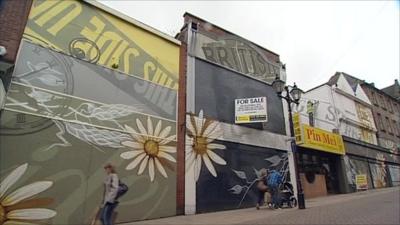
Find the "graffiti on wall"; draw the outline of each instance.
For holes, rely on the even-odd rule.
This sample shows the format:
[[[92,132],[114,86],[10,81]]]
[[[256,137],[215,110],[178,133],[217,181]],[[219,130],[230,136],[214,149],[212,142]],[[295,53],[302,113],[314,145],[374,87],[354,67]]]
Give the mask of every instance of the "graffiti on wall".
[[[176,90],[178,86],[178,67],[179,47],[176,45],[149,33],[140,28],[112,16],[81,1],[52,1],[34,0],[32,7],[24,34],[24,38],[44,46],[58,50],[88,62],[95,63],[133,75]]]
[[[118,223],[176,215],[176,90],[133,76],[128,75],[53,51],[29,42],[23,41],[2,114],[0,125],[0,147],[1,151],[0,178],[6,188],[0,192],[2,196],[9,196],[8,200],[2,203],[0,223],[16,223],[21,220],[16,215],[25,216],[26,221],[30,219],[48,224],[92,224],[101,203],[103,192],[103,183],[106,176],[103,167],[106,163],[113,163],[118,173],[118,177],[129,187],[129,191],[119,201],[114,222]],[[50,3],[57,7],[57,1]],[[22,192],[26,198],[19,197]]]

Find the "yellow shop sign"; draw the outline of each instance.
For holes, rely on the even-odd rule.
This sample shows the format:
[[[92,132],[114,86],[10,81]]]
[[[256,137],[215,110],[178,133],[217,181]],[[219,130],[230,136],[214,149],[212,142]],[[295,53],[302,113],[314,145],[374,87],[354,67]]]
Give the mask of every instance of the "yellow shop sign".
[[[299,145],[305,147],[319,150],[327,152],[332,153],[343,155],[345,154],[344,144],[341,136],[337,134],[303,124],[302,123],[301,136],[301,141],[295,142]]]

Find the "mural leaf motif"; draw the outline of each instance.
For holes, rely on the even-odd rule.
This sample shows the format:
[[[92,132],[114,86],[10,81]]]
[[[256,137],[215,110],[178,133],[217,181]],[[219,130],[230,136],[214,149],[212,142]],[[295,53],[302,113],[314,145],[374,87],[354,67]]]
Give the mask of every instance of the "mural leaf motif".
[[[246,172],[234,170],[232,168],[232,170],[238,177],[242,179],[247,180],[247,177],[245,173]]]
[[[236,185],[234,186],[228,190],[231,191],[232,194],[239,194],[244,190],[242,189],[246,189],[242,186],[240,185]]]

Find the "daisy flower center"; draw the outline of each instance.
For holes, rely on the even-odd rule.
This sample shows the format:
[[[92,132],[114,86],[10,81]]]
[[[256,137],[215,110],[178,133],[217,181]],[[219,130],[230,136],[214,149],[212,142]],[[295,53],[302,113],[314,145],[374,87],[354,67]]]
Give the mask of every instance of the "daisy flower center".
[[[4,224],[3,223],[6,219],[6,213],[4,208],[0,203],[0,224]]]
[[[207,150],[207,143],[208,145],[207,139],[206,137],[198,136],[194,138],[194,143],[192,147],[196,153],[201,155],[206,154]]]
[[[158,154],[159,150],[159,146],[158,142],[151,140],[149,140],[145,142],[144,147],[145,152],[149,155],[153,157],[156,157]]]

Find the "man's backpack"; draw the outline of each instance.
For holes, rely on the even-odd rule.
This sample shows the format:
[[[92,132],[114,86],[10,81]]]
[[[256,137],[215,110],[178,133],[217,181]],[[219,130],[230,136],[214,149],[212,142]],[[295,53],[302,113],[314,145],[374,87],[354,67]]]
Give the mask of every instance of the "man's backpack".
[[[275,188],[279,187],[280,183],[281,185],[282,180],[282,176],[276,171],[272,171],[270,175],[268,177],[267,183],[270,188]]]

